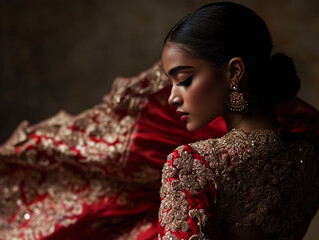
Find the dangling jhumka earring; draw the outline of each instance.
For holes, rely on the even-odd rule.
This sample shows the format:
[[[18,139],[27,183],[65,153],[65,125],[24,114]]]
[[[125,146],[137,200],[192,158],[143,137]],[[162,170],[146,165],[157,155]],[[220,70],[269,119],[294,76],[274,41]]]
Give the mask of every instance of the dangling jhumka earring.
[[[248,107],[248,103],[246,99],[244,98],[243,94],[238,92],[238,84],[234,81],[232,81],[230,85],[230,89],[231,91],[227,100],[226,99],[226,104],[228,108],[228,110],[232,113],[237,114],[241,113],[244,109]]]

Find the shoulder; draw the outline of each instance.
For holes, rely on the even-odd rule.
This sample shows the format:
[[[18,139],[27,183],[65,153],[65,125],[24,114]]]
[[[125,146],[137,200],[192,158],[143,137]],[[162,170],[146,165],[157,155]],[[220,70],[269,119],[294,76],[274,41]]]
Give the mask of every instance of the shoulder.
[[[164,173],[168,171],[171,172],[171,176],[173,177],[174,173],[177,174],[177,172],[187,173],[191,173],[199,175],[204,171],[202,170],[208,171],[212,169],[209,165],[209,161],[214,159],[215,155],[215,148],[218,144],[216,139],[209,139],[207,140],[203,140],[192,143],[179,146],[168,155],[166,164],[164,166],[163,171]]]
[[[189,171],[194,167],[200,163],[202,163],[207,167],[212,169],[226,160],[225,158],[228,158],[242,150],[249,144],[253,145],[257,144],[255,140],[254,142],[244,131],[240,130],[232,130],[226,134],[222,137],[214,139],[201,140],[196,142],[183,145],[179,146],[169,154],[167,158],[167,162],[164,167],[163,171],[174,168],[178,170],[183,169]]]
[[[214,178],[214,174],[208,165],[204,158],[195,147],[191,144],[186,144],[178,147],[168,155],[166,164],[164,164],[162,178],[162,183],[166,182],[165,181],[171,185],[173,189],[178,190],[187,190],[191,194],[196,196],[198,189],[203,188],[208,182]]]
[[[213,203],[216,202],[216,192],[214,186],[214,173],[207,164],[199,152],[190,144],[186,144],[178,147],[169,155],[167,161],[164,165],[162,177],[162,185],[160,190],[161,204],[159,210],[159,224],[160,234],[173,239],[175,235],[177,240],[181,236],[188,236],[192,239],[204,239],[203,229],[208,222],[208,218],[212,215]]]
[[[224,165],[229,165],[230,160],[232,161],[232,165],[235,166],[239,164],[239,160],[242,162],[251,157],[257,157],[263,155],[269,155],[274,154],[280,150],[284,141],[284,138],[280,132],[271,131],[266,129],[257,129],[248,134],[240,129],[233,129],[222,137],[214,139],[203,140],[180,146],[173,151],[168,157],[168,160],[174,160],[178,158],[177,162],[183,161],[185,163],[190,161],[190,159],[198,159],[203,161],[211,168],[220,167]]]
[[[265,129],[258,129],[254,130],[250,133],[246,133],[241,129],[233,129],[223,136],[219,138],[213,139],[204,140],[189,144],[189,146],[199,153],[204,156],[214,153],[217,154],[226,150],[227,150],[230,155],[232,155],[236,152],[244,151],[246,149],[250,147],[257,150],[259,146],[260,147],[268,146],[268,148],[273,148],[277,145],[283,141],[282,133]]]

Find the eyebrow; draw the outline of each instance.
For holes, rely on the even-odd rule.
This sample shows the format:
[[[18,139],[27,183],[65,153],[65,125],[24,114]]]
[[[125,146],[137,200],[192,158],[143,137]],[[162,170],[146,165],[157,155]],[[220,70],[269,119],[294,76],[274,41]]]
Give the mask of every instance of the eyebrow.
[[[168,71],[168,75],[172,76],[172,75],[178,71],[185,69],[194,68],[191,66],[177,66],[173,68]]]

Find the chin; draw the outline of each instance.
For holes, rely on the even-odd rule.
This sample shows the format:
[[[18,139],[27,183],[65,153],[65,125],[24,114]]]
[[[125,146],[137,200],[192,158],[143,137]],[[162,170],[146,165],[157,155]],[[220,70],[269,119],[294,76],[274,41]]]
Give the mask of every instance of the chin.
[[[202,128],[207,126],[210,122],[214,120],[216,118],[213,118],[213,119],[206,122],[201,121],[200,123],[196,124],[190,122],[189,121],[186,125],[187,130],[190,132],[194,132]]]
[[[200,129],[202,127],[200,126],[195,126],[191,124],[187,124],[186,127],[189,132],[194,132]]]

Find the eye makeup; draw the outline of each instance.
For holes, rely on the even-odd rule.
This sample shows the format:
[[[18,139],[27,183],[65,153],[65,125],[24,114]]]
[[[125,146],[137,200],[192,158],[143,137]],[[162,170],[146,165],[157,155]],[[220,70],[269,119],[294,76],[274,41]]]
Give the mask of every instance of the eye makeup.
[[[183,81],[180,82],[175,85],[179,86],[182,86],[187,87],[191,84],[192,80],[192,77],[189,77]]]

